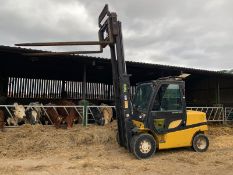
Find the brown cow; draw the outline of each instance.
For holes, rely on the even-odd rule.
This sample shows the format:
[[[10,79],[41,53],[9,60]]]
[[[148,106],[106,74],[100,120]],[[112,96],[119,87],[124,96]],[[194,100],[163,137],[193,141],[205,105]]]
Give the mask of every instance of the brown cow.
[[[55,108],[51,107],[46,107],[46,112],[48,115],[51,121],[54,125],[56,128],[60,128],[60,126],[63,120],[63,116],[59,115],[59,114]],[[52,104],[50,103],[45,106],[55,106],[55,104]]]
[[[64,120],[67,124],[67,129],[72,128],[74,122],[76,119],[79,123],[81,119],[81,118],[76,110],[72,107],[68,107],[64,109],[63,107],[59,107],[61,108],[57,108],[58,114],[59,112],[59,115],[63,116],[63,122]],[[75,106],[75,103],[71,101],[63,99],[58,102],[58,106]]]
[[[4,113],[1,109],[0,111],[0,131],[4,131],[4,122],[5,116],[4,118]]]

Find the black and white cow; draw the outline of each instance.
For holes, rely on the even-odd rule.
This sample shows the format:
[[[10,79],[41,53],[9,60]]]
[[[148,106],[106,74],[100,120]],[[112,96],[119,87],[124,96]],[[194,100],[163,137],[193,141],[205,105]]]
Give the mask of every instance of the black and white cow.
[[[40,107],[44,106],[40,103],[38,102],[33,102],[31,103],[30,103],[28,107],[27,107],[25,111],[26,115],[26,123],[28,123],[34,125],[40,123],[40,120],[42,116],[42,108]]]
[[[30,124],[34,125],[35,124],[40,123],[40,119],[42,115],[42,110],[40,106],[42,106],[43,105],[37,102],[32,102],[34,103],[30,103],[28,107],[25,109],[26,108],[22,105],[17,104],[19,103],[14,103],[13,114],[13,116],[8,118],[7,120],[7,124],[10,126],[16,126],[24,124]]]

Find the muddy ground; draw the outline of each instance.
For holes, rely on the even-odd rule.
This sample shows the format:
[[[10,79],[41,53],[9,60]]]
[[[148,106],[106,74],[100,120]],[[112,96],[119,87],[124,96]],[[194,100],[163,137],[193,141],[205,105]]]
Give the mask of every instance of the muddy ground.
[[[56,129],[52,127],[36,125],[37,126],[26,125],[20,128],[8,129],[3,133],[0,132],[0,173],[5,175],[10,174],[36,175],[59,174],[85,174],[118,175],[123,174],[136,175],[144,174],[148,175],[181,174],[206,174],[217,175],[221,174],[228,175],[233,175],[233,125],[229,126],[222,126],[220,125],[210,126],[209,136],[210,142],[210,146],[208,151],[204,153],[198,153],[194,152],[189,148],[184,148],[161,151],[157,152],[153,158],[145,160],[138,160],[131,154],[116,144],[115,138],[116,124],[112,123],[111,125],[103,127],[91,125],[87,127],[75,126],[72,130]]]

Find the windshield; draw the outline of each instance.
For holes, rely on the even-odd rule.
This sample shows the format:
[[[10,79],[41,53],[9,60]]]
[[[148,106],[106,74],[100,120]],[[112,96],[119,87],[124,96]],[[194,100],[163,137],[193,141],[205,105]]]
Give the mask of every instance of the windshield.
[[[135,95],[133,101],[133,107],[137,110],[141,112],[145,112],[147,111],[147,107],[148,107],[152,91],[152,85],[150,84],[143,84],[145,85],[140,85],[137,87]]]

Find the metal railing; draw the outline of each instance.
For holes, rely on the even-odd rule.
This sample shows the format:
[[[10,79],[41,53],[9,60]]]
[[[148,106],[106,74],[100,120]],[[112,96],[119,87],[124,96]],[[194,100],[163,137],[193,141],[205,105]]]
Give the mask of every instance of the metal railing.
[[[86,125],[87,124],[90,122],[95,122],[96,120],[96,113],[101,113],[100,107],[101,108],[105,107],[110,108],[112,108],[112,110],[116,110],[116,107],[114,106],[86,106],[85,112],[86,116],[85,114]]]
[[[206,117],[208,122],[218,122],[233,121],[233,107],[197,107],[187,107],[187,111],[188,110],[198,111],[206,113]],[[85,114],[86,124],[88,124],[88,121],[95,121],[95,112],[93,112],[94,108],[96,111],[97,109],[99,113],[100,112],[100,108],[105,106],[86,106]],[[116,107],[114,106],[107,106],[105,107],[110,107],[114,110],[116,110]]]
[[[47,111],[48,108],[53,108],[54,112],[55,110],[57,114],[58,113],[57,109],[62,107],[67,115],[69,114],[68,109],[73,108],[77,112],[80,117],[82,121],[82,124],[85,125],[84,116],[84,110],[85,110],[84,106],[66,106],[48,105],[21,105],[26,109],[30,109],[34,110],[39,108],[41,111],[42,115],[46,116],[52,125],[53,124],[54,124],[49,113]],[[7,112],[5,112],[5,117],[10,118],[8,117],[13,118],[14,116],[14,112],[15,106],[13,105],[0,105],[0,109],[1,109]],[[39,119],[39,123],[42,123],[40,117]],[[7,125],[6,127],[8,127]]]
[[[95,123],[97,119],[95,118],[97,117],[96,115],[97,113],[101,113],[101,108],[106,107],[112,108],[112,110],[115,110],[115,106],[66,106],[48,105],[44,105],[40,104],[42,105],[21,105],[26,109],[32,109],[32,110],[36,108],[38,109],[39,108],[45,117],[46,116],[49,120],[52,125],[53,123],[53,122],[50,115],[47,111],[48,108],[53,108],[54,112],[55,110],[57,114],[58,112],[57,108],[63,108],[67,115],[69,114],[68,111],[69,108],[74,108],[75,110],[79,115],[81,117],[83,126],[85,126],[90,123]],[[13,105],[0,105],[0,109],[1,109],[7,112],[5,112],[5,117],[10,118],[8,117],[13,118],[14,116],[14,112],[15,106]],[[39,118],[39,123],[41,123],[40,119]],[[11,126],[5,126],[8,127],[13,127]]]
[[[97,113],[101,113],[101,108],[106,107],[112,108],[112,110],[116,110],[116,106],[66,106],[48,105],[44,105],[40,104],[42,105],[23,105],[24,109],[29,108],[31,109],[40,108],[44,116],[45,116],[49,119],[51,124],[53,124],[50,114],[46,113],[48,108],[52,108],[57,112],[58,107],[59,108],[63,108],[67,115],[68,115],[69,108],[74,108],[75,110],[81,118],[83,126],[85,126],[88,124],[97,122],[96,121]],[[210,122],[218,122],[233,121],[233,107],[187,107],[187,111],[188,110],[198,111],[206,113],[207,121]],[[13,118],[14,117],[14,113],[13,109],[16,107],[13,105],[0,105],[0,109],[6,111],[4,116]]]
[[[187,107],[187,111],[188,110],[198,111],[206,113],[206,115],[207,121],[212,122],[218,122],[225,121],[225,111],[223,107]]]
[[[225,121],[233,121],[233,108],[231,107],[225,107]]]

